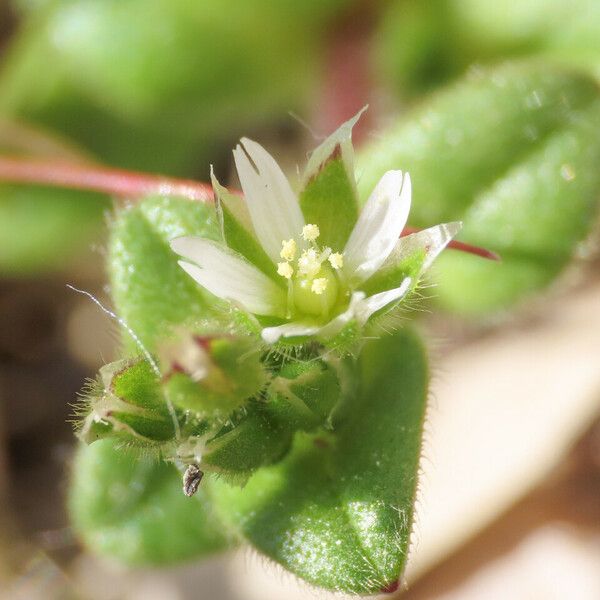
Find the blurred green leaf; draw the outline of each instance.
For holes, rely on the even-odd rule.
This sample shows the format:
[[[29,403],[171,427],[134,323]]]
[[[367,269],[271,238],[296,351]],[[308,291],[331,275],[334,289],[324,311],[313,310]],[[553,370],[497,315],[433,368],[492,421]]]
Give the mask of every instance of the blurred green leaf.
[[[444,221],[461,220],[465,223],[459,239],[494,250],[502,256],[502,263],[486,262],[481,259],[454,252],[444,253],[436,266],[439,284],[435,293],[438,303],[445,308],[462,313],[485,313],[508,307],[551,282],[569,261],[579,243],[588,235],[597,215],[600,186],[600,97],[596,83],[586,76],[534,63],[509,65],[484,73],[477,73],[433,98],[384,134],[381,139],[363,151],[360,162],[362,175],[359,188],[364,198],[385,170],[400,168],[410,171],[413,183],[413,202],[410,220],[412,225],[423,227]]]
[[[184,235],[195,235],[217,240],[221,237],[213,204],[166,197],[149,197],[136,204],[119,210],[112,225],[109,243],[109,271],[112,295],[118,313],[126,321],[143,343],[152,351],[158,339],[167,337],[177,325],[193,323],[206,318],[213,314],[212,310],[220,305],[219,301],[195,283],[178,265],[178,257],[169,247],[169,240]],[[127,340],[128,346],[133,347],[131,340]]]
[[[403,96],[420,94],[461,75],[472,65],[488,65],[511,58],[542,57],[564,66],[585,70],[600,79],[600,4],[591,0],[526,0],[516,3],[511,0],[486,1],[478,0],[423,0],[389,3],[381,15],[374,45],[374,61],[383,83]]]
[[[76,262],[94,234],[99,234],[102,213],[107,209],[108,203],[101,195],[74,191],[27,186],[17,186],[1,185],[0,190],[0,273],[11,275],[32,275],[48,269],[63,268]]]
[[[144,136],[152,152],[162,141],[167,157],[177,150],[176,137],[188,145],[223,135],[235,125],[259,121],[292,108],[300,109],[309,95],[317,74],[316,61],[321,31],[341,0],[312,4],[312,9],[298,8],[294,2],[214,0],[191,2],[184,0],[108,0],[103,2],[63,0],[49,3],[41,10],[32,10],[12,48],[4,72],[0,105],[15,114],[61,123],[73,137],[90,137],[91,147],[100,147],[93,134],[105,139],[105,147],[117,153],[118,147],[110,147],[110,135],[125,137],[127,123],[132,129],[127,145],[138,147],[149,161],[153,158],[143,144]],[[76,123],[71,125],[64,117],[69,108]],[[85,122],[82,112],[93,118]]]
[[[74,463],[69,496],[69,512],[76,531],[86,545],[94,552],[131,565],[160,565],[208,555],[224,550],[231,544],[231,537],[213,510],[202,486],[192,498],[185,497],[181,489],[181,478],[174,467],[163,462],[127,451],[112,440],[101,440],[92,445],[79,447]]]
[[[358,363],[360,390],[339,415],[335,434],[297,434],[292,452],[276,465],[258,470],[243,489],[231,487],[222,482],[212,482],[211,494],[224,518],[233,523],[256,548],[308,582],[330,589],[361,594],[377,593],[400,578],[406,561],[413,514],[428,378],[425,354],[421,343],[414,333],[402,330],[395,335],[367,342]]]

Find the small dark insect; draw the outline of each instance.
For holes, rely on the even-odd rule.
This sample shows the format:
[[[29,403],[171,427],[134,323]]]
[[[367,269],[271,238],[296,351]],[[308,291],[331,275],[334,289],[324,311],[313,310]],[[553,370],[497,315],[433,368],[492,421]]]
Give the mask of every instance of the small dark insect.
[[[186,496],[190,497],[194,495],[197,491],[204,474],[195,464],[189,464],[183,476],[183,491]]]

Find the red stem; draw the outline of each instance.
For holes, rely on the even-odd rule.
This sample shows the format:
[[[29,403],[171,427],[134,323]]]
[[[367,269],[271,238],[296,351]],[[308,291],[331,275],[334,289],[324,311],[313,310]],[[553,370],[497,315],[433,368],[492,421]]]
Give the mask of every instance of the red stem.
[[[99,192],[125,198],[135,198],[153,194],[180,196],[190,200],[209,202],[214,200],[213,192],[211,184],[191,180],[179,179],[88,164],[76,164],[63,162],[0,156],[0,181],[25,184],[44,185]],[[453,240],[448,247],[492,260],[499,260],[498,255],[486,249]],[[408,227],[403,230],[401,237],[420,230]],[[240,193],[232,189],[232,193]]]
[[[468,253],[487,259],[497,261],[501,260],[499,255],[494,252],[481,247],[476,246],[466,243],[454,240],[453,240],[448,244],[448,248],[450,248]],[[412,227],[405,227],[402,232],[400,237],[403,237],[422,230],[421,229]]]
[[[88,164],[73,164],[73,163],[0,156],[0,181],[45,185],[100,192],[115,196],[132,198],[152,194],[182,196],[191,200],[212,201],[213,194],[211,185],[190,180],[179,179]]]

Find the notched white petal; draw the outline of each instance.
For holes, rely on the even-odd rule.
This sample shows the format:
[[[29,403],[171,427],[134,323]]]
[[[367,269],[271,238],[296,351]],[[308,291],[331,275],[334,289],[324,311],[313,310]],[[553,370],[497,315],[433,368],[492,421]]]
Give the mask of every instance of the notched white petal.
[[[304,219],[297,198],[284,174],[274,159],[261,145],[244,137],[241,144],[233,151],[236,167],[256,235],[267,254],[276,263],[278,259],[282,240],[298,237],[304,225]]]
[[[210,240],[194,237],[181,237],[170,241],[173,251],[196,264],[180,260],[179,265],[197,282],[216,296],[235,303],[251,313],[262,315],[284,316],[286,311],[286,293],[269,278],[238,254]]]
[[[373,191],[361,213],[344,250],[344,274],[349,283],[357,285],[369,278],[383,263],[391,253],[406,223],[410,209],[411,199],[411,181],[408,173],[404,174],[400,171],[388,171],[381,179]]]

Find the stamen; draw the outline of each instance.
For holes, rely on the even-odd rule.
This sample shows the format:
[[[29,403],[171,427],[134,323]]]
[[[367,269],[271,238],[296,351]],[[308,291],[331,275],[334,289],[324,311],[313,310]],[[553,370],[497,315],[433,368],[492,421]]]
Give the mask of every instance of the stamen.
[[[281,276],[287,279],[291,278],[294,272],[293,268],[291,266],[288,262],[281,262],[276,266],[278,266],[277,273]]]
[[[298,261],[298,269],[300,274],[310,277],[314,277],[319,271],[321,267],[321,262],[316,250],[312,248],[304,251]]]
[[[303,227],[302,236],[305,241],[313,242],[319,237],[320,233],[319,227],[314,224],[308,224]]]
[[[331,254],[328,258],[329,262],[333,268],[337,270],[342,268],[343,266],[343,254],[338,252]]]
[[[312,281],[311,290],[314,294],[321,295],[326,290],[328,283],[327,278],[317,278]]]
[[[285,260],[289,262],[294,260],[296,254],[297,248],[296,243],[294,239],[287,240],[282,240],[282,249],[280,253],[280,257]]]

